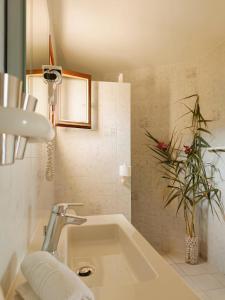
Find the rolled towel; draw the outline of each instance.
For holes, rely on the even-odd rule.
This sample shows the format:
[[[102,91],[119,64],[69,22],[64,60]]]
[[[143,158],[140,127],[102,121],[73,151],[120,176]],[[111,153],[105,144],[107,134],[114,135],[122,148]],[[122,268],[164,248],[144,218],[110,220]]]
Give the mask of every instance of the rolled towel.
[[[90,289],[80,280],[80,278],[65,265],[60,262],[52,255],[47,252],[43,251],[39,251],[29,255],[25,258],[21,265],[22,272],[33,290],[38,297],[42,300],[94,300],[94,296]]]
[[[16,293],[19,295],[20,299],[27,300],[40,300],[40,299],[34,292],[30,286],[28,282],[26,282],[20,285],[16,288]]]

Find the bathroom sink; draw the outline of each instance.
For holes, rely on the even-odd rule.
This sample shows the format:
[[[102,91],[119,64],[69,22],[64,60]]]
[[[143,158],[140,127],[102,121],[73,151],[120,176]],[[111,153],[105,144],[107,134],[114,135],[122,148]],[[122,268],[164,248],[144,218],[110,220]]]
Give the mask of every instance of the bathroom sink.
[[[67,265],[78,274],[81,269],[81,274],[86,284],[90,287],[105,287],[109,286],[114,287],[138,283],[150,280],[154,280],[158,277],[156,273],[137,248],[123,231],[121,227],[116,224],[105,224],[101,225],[91,225],[76,227],[77,228],[72,227],[68,228],[68,240]],[[85,272],[85,267],[87,267],[87,275]],[[90,267],[90,272],[88,272],[88,267]]]
[[[109,215],[105,216],[93,216],[87,217],[88,222],[80,226],[70,225],[64,228],[60,240],[58,250],[58,255],[63,262],[68,265],[70,269],[77,273],[80,277],[93,291],[97,300],[128,300],[151,299],[155,300],[166,299],[176,300],[177,299],[190,300],[198,299],[182,280],[153,248],[122,215]]]

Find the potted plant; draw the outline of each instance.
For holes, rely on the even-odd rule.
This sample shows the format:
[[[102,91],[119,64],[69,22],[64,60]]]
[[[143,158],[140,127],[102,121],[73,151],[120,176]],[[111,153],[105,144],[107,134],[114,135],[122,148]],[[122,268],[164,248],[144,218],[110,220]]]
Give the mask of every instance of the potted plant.
[[[215,173],[219,171],[214,164],[205,161],[204,156],[207,149],[210,145],[204,136],[212,134],[208,129],[208,124],[211,120],[205,119],[202,114],[199,103],[199,95],[195,94],[181,99],[195,99],[193,108],[183,103],[188,111],[182,117],[190,115],[191,122],[189,127],[184,128],[184,130],[189,130],[189,140],[191,137],[191,143],[187,145],[182,141],[184,131],[177,133],[174,131],[168,143],[161,142],[161,140],[154,137],[150,132],[146,130],[146,134],[151,142],[148,146],[160,164],[163,170],[163,177],[167,182],[168,192],[165,199],[165,207],[176,201],[177,205],[176,213],[177,215],[182,208],[185,221],[186,231],[185,246],[186,244],[185,259],[186,263],[194,264],[198,264],[199,249],[199,242],[197,232],[197,211],[203,202],[207,204],[211,212],[219,217],[220,212],[224,216],[224,209],[220,189],[216,186],[215,179]]]

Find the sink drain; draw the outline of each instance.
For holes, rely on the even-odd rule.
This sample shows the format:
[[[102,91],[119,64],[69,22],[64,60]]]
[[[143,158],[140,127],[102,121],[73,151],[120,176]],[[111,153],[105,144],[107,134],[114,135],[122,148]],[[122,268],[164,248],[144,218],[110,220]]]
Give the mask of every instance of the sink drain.
[[[77,275],[83,277],[87,277],[93,274],[94,272],[94,268],[91,266],[86,266],[88,265],[84,266],[83,266],[77,269],[76,271]]]

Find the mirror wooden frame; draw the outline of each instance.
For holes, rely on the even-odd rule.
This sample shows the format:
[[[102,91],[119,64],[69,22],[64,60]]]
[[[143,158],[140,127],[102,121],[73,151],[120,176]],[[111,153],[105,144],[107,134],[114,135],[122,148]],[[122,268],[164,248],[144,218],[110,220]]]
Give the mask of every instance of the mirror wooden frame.
[[[60,120],[60,110],[58,104],[56,107],[53,118],[54,120],[55,126],[64,127],[79,128],[90,129],[92,128],[91,117],[91,75],[89,74],[81,73],[69,70],[62,70],[62,76],[65,77],[73,78],[78,79],[86,79],[87,81],[87,94],[88,92],[87,99],[88,103],[87,104],[88,111],[87,116],[87,122],[82,122],[70,121]],[[35,69],[33,70],[27,70],[26,74],[31,76],[43,76],[43,73],[41,69]],[[52,116],[51,119],[52,121]]]

